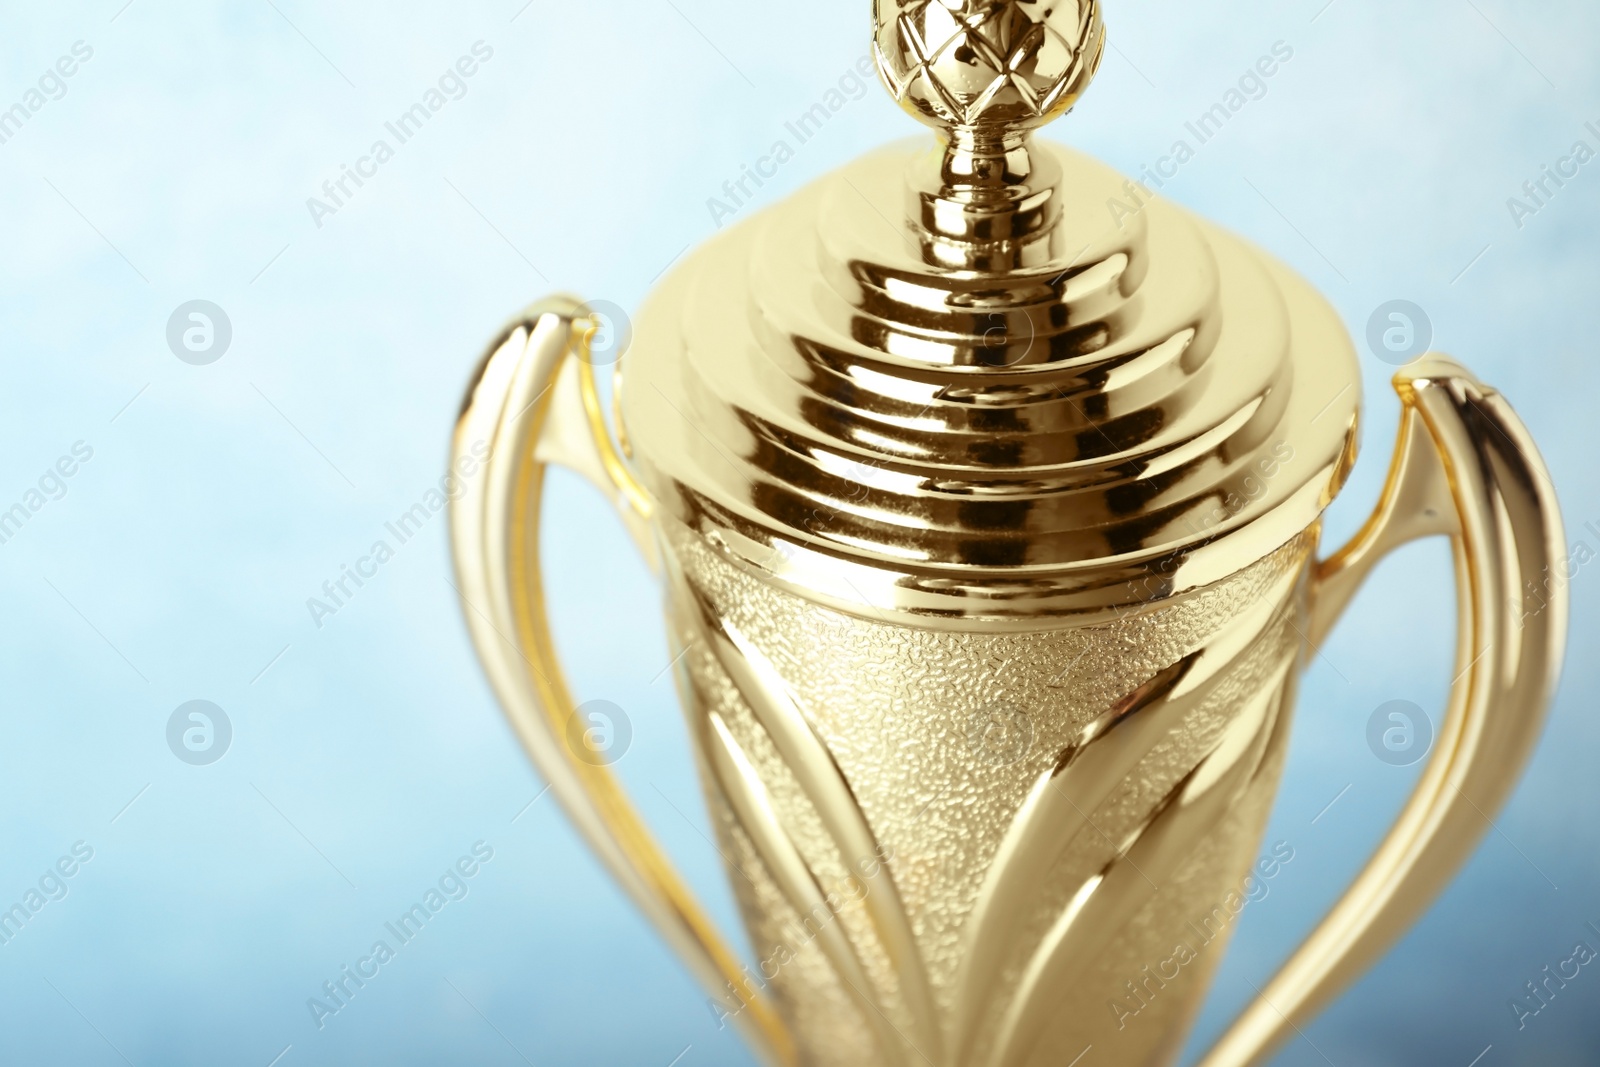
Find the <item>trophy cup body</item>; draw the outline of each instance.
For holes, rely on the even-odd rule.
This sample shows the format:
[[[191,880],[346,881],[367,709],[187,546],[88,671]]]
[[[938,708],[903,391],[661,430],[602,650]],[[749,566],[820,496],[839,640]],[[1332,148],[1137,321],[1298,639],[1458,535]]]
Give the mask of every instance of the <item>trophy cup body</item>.
[[[1120,615],[1006,632],[907,625],[826,607],[752,578],[683,531],[667,548],[685,584],[670,609],[683,660],[684,705],[704,756],[707,795],[758,961],[711,1002],[718,1019],[736,1015],[759,989],[772,992],[791,1021],[805,1064],[1062,1063],[1091,1045],[1128,1064],[1169,1062],[1247,899],[1258,899],[1293,847],[1258,847],[1280,770],[1307,610],[1312,533],[1222,581]]]
[[[600,857],[708,989],[710,1010],[776,1064],[989,1067],[1069,1062],[1089,1049],[1126,1065],[1171,1063],[1241,911],[1293,857],[1293,842],[1261,842],[1287,743],[1296,674],[1374,563],[1399,543],[1430,534],[1453,538],[1461,590],[1460,673],[1417,793],[1350,891],[1204,1061],[1211,1067],[1254,1063],[1379,956],[1466,859],[1530,750],[1559,663],[1565,604],[1530,615],[1513,610],[1524,584],[1562,551],[1553,493],[1533,445],[1505,402],[1443,356],[1419,359],[1395,379],[1405,409],[1390,482],[1371,521],[1348,546],[1319,559],[1320,518],[1353,464],[1360,383],[1350,342],[1329,305],[1281,263],[1077,153],[1032,141],[1031,129],[1068,110],[1091,78],[1105,40],[1097,4],[877,2],[874,49],[885,84],[907,110],[941,131],[938,143],[891,147],[857,161],[690,252],[641,308],[616,380],[615,445],[595,382],[594,309],[566,297],[533,306],[494,341],[455,433],[458,457],[488,445],[485,474],[453,504],[452,529],[465,614],[492,682],[529,754]],[[610,497],[663,580],[680,692],[710,811],[756,957],[742,961],[703,917],[586,737],[552,651],[538,571],[542,476],[550,462],[577,469]]]

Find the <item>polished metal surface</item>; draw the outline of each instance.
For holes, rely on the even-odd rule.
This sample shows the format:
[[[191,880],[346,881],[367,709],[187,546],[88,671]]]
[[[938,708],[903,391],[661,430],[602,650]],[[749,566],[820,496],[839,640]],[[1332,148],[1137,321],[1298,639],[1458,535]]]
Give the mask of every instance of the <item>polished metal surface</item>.
[[[972,4],[953,4],[927,0],[875,0],[873,11],[873,54],[886,87],[907,112],[937,129],[1004,138],[1041,126],[1069,111],[1087,87],[1103,55],[1105,36],[1098,0]]]
[[[878,2],[874,53],[891,94],[940,136],[863,158],[695,250],[664,279],[642,310],[618,378],[618,444],[613,446],[588,349],[596,324],[576,299],[534,305],[494,342],[456,431],[456,452],[490,441],[486,472],[452,507],[452,531],[464,610],[490,678],[529,754],[597,853],[709,990],[713,1010],[774,1063],[1007,1067],[1067,1062],[1090,1046],[1109,1063],[1171,1063],[1225,945],[1237,901],[1270,862],[1261,840],[1286,746],[1295,675],[1377,559],[1415,536],[1451,537],[1462,591],[1459,670],[1434,752],[1406,809],[1352,889],[1206,1059],[1209,1067],[1256,1063],[1395,941],[1460,867],[1521,772],[1553,687],[1565,632],[1564,599],[1522,614],[1522,575],[1541,573],[1562,551],[1556,500],[1533,444],[1505,402],[1452,360],[1430,355],[1396,376],[1406,419],[1387,491],[1364,532],[1319,563],[1320,517],[1352,465],[1359,392],[1350,342],[1328,305],[1280,263],[1031,130],[1070,108],[1091,78],[1105,42],[1098,4]],[[758,957],[744,964],[704,918],[610,774],[571,747],[572,702],[554,655],[539,579],[540,484],[550,462],[577,469],[608,495],[663,578],[685,712],[712,814]]]
[[[1238,241],[1158,201],[1118,229],[1104,208],[1122,184],[1105,169],[1062,148],[1037,146],[1058,162],[1066,186],[1081,189],[1053,228],[1023,251],[1039,263],[996,275],[929,264],[916,225],[893,226],[913,151],[890,151],[862,160],[698,250],[660,286],[639,314],[633,351],[622,373],[622,415],[640,479],[669,514],[720,542],[739,561],[834,602],[923,616],[1028,620],[1120,605],[1212,582],[1269,553],[1315,521],[1350,469],[1358,388],[1352,349],[1325,303],[1284,269]],[[833,224],[809,235],[819,217]]]
[[[635,343],[622,376],[622,420],[642,483],[672,516],[717,541],[731,557],[828,602],[919,616],[1022,622],[1145,600],[1220,579],[1281,546],[1311,524],[1337,491],[1352,461],[1359,387],[1352,348],[1327,304],[1283,267],[1239,240],[1142,191],[1089,158],[1033,140],[1006,92],[989,92],[961,110],[981,125],[944,129],[940,144],[891,148],[856,162],[694,251],[659,287],[638,315]],[[911,4],[895,18],[879,3],[878,54],[887,79],[900,77],[914,45],[885,57],[886,40],[920,41],[952,16],[943,4]],[[1076,89],[1058,93],[1038,122],[1069,104],[1093,68],[1102,36],[1094,4],[1066,20],[1064,4],[1050,20],[1080,32]],[[975,5],[942,57],[1029,16],[1032,5]],[[948,119],[935,105],[954,90],[907,92],[926,121]],[[908,86],[925,86],[943,64],[925,65]],[[1107,210],[1111,202],[1140,205],[1126,214]],[[1060,42],[1059,28],[1040,27],[1045,40]]]

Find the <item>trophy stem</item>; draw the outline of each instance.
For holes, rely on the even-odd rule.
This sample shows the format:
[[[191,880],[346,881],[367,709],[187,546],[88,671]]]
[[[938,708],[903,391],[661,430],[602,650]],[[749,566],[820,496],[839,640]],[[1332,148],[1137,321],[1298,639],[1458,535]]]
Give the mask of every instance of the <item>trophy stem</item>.
[[[942,153],[920,157],[911,167],[907,179],[911,218],[926,235],[951,241],[982,245],[1027,239],[1052,229],[1061,217],[1060,185],[1063,171],[1057,158],[1050,152],[1037,150],[1030,133],[958,128],[944,134]]]

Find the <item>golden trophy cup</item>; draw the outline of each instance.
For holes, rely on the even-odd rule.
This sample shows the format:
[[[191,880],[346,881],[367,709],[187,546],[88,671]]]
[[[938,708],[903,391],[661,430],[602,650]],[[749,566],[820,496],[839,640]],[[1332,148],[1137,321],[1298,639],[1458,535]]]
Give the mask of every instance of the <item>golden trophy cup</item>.
[[[1073,1063],[1170,1064],[1220,959],[1239,902],[1286,857],[1259,851],[1287,742],[1295,678],[1376,561],[1415,537],[1450,537],[1459,585],[1458,672],[1429,762],[1398,820],[1340,901],[1201,1062],[1209,1067],[1257,1064],[1380,956],[1424,910],[1474,849],[1529,757],[1557,676],[1566,619],[1564,586],[1537,612],[1517,606],[1563,549],[1557,502],[1536,448],[1507,402],[1448,357],[1423,355],[1394,378],[1404,408],[1393,466],[1375,514],[1348,545],[1319,558],[1321,517],[1353,466],[1360,390],[1354,348],[1333,310],[1306,282],[1263,252],[1033,130],[1070,110],[1094,75],[1106,40],[1097,0],[875,0],[872,47],[881,80],[902,107],[937,133],[857,160],[690,251],[639,309],[609,415],[596,388],[595,315],[577,298],[552,297],[523,312],[491,345],[455,431],[453,465],[484,468],[452,505],[452,536],[465,617],[494,688],[530,757],[601,860],[705,986],[714,1010],[773,1065],[1003,1067]],[[540,578],[541,484],[550,463],[576,469],[608,495],[663,581],[677,680],[712,819],[756,955],[746,963],[711,926],[601,759],[594,758],[553,650]]]

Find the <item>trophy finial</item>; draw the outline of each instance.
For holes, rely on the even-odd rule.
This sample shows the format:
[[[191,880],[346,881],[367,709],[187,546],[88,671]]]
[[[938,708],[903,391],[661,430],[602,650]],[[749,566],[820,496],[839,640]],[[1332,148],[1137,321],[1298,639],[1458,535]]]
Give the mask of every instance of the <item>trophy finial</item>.
[[[1101,59],[1106,38],[1098,0],[874,0],[874,54],[882,80],[900,105],[923,123],[949,131],[953,141],[1009,141],[1068,112],[1087,87]]]

